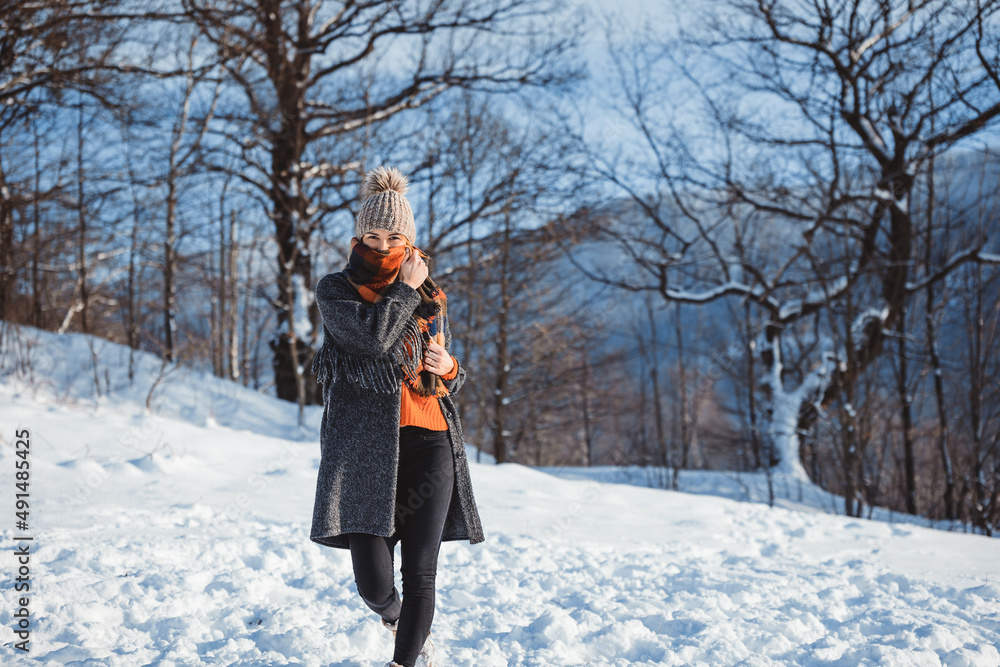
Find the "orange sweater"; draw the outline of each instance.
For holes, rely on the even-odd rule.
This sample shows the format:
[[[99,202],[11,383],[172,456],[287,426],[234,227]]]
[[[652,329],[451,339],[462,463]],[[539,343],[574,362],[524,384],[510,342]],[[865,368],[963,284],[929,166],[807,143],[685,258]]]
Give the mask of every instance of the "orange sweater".
[[[407,383],[403,380],[402,387],[400,418],[400,426],[412,425],[438,431],[445,431],[449,429],[437,398],[433,396],[421,396],[411,389]],[[445,380],[451,380],[457,376],[459,368],[457,359],[452,357],[455,363],[451,371],[441,378]]]

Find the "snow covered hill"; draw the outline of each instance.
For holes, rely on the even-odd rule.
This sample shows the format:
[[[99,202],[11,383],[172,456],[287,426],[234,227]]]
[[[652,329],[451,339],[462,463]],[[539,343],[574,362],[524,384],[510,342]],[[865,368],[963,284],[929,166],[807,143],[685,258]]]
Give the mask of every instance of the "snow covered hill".
[[[318,460],[318,409],[308,410],[305,427],[297,427],[295,407],[196,372],[178,370],[159,381],[148,413],[144,405],[160,365],[140,354],[133,384],[126,376],[127,351],[108,342],[22,330],[20,344],[5,337],[0,385],[0,474],[7,519],[0,523],[4,585],[0,594],[0,663],[51,665],[303,665],[380,666],[392,656],[391,638],[357,596],[348,553],[309,543],[308,532]],[[911,525],[854,519],[801,508],[777,507],[728,499],[729,477],[700,476],[697,495],[601,481],[599,476],[473,463],[472,476],[487,539],[483,544],[444,543],[433,632],[443,667],[453,665],[899,665],[1000,666],[1000,541]],[[30,535],[30,654],[14,650],[19,595],[13,590],[15,536]],[[30,433],[30,512],[27,532],[14,527],[15,433]]]

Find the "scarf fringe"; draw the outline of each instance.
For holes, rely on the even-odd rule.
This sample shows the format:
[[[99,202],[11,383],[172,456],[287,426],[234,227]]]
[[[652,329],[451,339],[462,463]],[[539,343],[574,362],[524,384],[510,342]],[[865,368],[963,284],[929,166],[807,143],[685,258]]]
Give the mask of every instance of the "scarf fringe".
[[[419,376],[417,370],[422,360],[423,342],[420,326],[415,318],[410,317],[401,338],[399,361],[403,374],[408,380],[411,386],[415,384]]]
[[[388,356],[379,358],[350,355],[336,347],[328,331],[324,327],[324,341],[312,361],[311,372],[317,376],[317,380],[328,388],[339,380],[346,380],[363,388],[383,393],[393,393],[399,390],[400,384],[404,377],[417,378],[416,370],[421,362],[422,340],[419,324],[412,316],[408,321],[400,342]]]

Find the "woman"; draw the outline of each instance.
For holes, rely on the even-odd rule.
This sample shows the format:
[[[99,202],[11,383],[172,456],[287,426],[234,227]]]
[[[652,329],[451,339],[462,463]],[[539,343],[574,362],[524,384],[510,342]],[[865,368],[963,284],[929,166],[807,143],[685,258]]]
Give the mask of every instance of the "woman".
[[[321,429],[321,454],[310,540],[326,546],[350,549],[357,589],[363,600],[393,632],[396,641],[392,666],[433,665],[433,646],[428,638],[434,611],[437,559],[441,541],[467,539],[473,544],[484,541],[465,456],[462,429],[452,397],[465,382],[466,372],[449,352],[451,337],[444,292],[430,279],[423,254],[414,247],[415,227],[412,211],[406,199],[407,180],[397,169],[380,167],[366,176],[349,262],[343,271],[324,276],[316,286],[316,297],[324,325],[324,342],[312,365],[324,387],[324,410]],[[394,547],[398,541],[401,551],[402,600],[394,585]]]

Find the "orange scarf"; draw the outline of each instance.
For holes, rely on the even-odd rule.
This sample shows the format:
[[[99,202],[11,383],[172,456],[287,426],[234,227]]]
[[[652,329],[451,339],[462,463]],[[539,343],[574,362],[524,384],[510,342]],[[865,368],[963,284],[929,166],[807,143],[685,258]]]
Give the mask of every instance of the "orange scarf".
[[[443,290],[428,276],[417,290],[421,297],[421,301],[408,322],[402,338],[403,348],[401,366],[404,381],[420,396],[446,396],[448,391],[440,377],[423,367],[422,357],[428,341],[433,340],[443,347],[445,343],[444,328],[447,315],[447,298]],[[399,279],[400,268],[410,252],[417,252],[423,259],[431,259],[416,247],[408,245],[394,247],[384,251],[370,248],[356,239],[352,239],[352,249],[348,264],[344,269],[348,279],[366,302],[379,303],[382,291]]]

